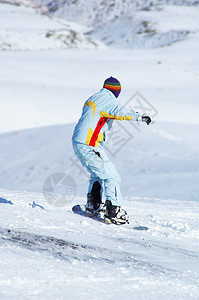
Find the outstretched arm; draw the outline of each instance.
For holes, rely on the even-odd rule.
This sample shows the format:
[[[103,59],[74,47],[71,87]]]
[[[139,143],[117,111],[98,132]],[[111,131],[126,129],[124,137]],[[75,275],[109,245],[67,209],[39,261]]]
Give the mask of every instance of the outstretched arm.
[[[141,116],[141,114],[132,110],[127,109],[116,100],[113,100],[111,97],[111,100],[107,106],[105,107],[104,111],[101,111],[100,113],[100,117],[104,117],[109,119],[124,120],[129,120],[138,121],[139,116]]]

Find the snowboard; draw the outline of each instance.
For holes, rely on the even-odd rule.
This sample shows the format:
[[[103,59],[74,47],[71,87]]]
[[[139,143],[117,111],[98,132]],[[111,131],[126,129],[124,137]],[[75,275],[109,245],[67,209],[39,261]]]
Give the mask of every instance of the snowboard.
[[[80,205],[78,204],[72,207],[73,214],[74,213],[84,217],[91,218],[94,220],[101,222],[105,224],[104,218],[103,213],[99,214],[97,214],[92,217],[87,216],[86,211],[86,206],[84,205]],[[149,228],[145,226],[134,226],[132,227],[131,228],[131,229],[136,230],[148,230]],[[120,226],[128,226],[132,224],[124,224],[122,225],[117,225]],[[111,225],[110,224],[107,224],[107,225]],[[115,224],[111,224],[112,225],[114,225]]]

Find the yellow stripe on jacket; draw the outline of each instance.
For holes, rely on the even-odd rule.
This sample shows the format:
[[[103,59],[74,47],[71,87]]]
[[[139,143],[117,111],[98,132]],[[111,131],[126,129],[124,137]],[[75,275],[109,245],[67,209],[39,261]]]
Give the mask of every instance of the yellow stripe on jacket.
[[[132,116],[118,116],[109,114],[104,111],[101,111],[100,113],[100,117],[104,117],[109,119],[124,120],[132,120]]]

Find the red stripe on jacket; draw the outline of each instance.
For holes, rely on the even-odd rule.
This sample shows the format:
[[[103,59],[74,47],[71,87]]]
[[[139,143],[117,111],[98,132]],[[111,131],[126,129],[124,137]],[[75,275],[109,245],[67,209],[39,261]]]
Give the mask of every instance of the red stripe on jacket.
[[[90,140],[90,141],[89,145],[95,147],[95,142],[96,142],[101,129],[105,124],[108,118],[102,117],[101,117],[98,122],[96,127]]]

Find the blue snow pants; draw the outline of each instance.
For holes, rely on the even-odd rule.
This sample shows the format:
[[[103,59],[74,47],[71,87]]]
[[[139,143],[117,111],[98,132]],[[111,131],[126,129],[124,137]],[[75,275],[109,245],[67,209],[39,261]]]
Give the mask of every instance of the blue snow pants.
[[[106,200],[110,200],[112,203],[112,205],[121,206],[120,177],[114,165],[112,164],[101,145],[94,147],[74,141],[73,142],[73,148],[76,155],[78,157],[82,164],[87,169],[90,174],[90,180],[88,189],[88,193],[92,193],[91,192],[94,182],[98,181],[101,186],[101,197],[103,190],[103,185],[104,183],[105,194]]]

